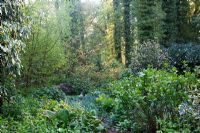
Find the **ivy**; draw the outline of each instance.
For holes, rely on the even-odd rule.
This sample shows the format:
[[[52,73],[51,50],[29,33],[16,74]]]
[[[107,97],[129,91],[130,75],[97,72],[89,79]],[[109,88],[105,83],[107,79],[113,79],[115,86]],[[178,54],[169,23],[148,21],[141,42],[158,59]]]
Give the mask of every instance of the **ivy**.
[[[27,38],[28,37],[28,33],[30,29],[27,24],[28,24],[28,20],[24,13],[23,12],[23,6],[24,4],[22,0],[17,0],[13,1],[7,0],[0,0],[0,61],[1,75],[0,73],[1,80],[6,78],[9,76],[13,77],[20,74],[21,65],[20,54],[23,50],[25,46],[24,42],[23,44],[23,39]]]

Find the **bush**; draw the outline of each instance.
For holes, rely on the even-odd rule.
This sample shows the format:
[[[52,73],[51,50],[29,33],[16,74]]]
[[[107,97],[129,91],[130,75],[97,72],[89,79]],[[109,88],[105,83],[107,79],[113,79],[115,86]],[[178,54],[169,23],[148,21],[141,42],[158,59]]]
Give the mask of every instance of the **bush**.
[[[9,107],[11,107],[14,109],[9,108],[7,111],[7,114],[11,114],[7,116],[6,117],[2,116],[3,119],[2,120],[0,115],[0,132],[6,133],[11,132],[21,133],[34,132],[39,132],[37,133],[44,132],[55,132],[57,129],[50,123],[45,118],[43,114],[43,108],[45,104],[44,100],[40,101],[37,100],[30,97],[26,97],[28,98],[23,98],[23,102],[22,103],[16,102],[15,106],[12,105],[14,104],[9,104]],[[19,118],[23,118],[24,119],[19,119]],[[16,118],[15,116],[17,116],[17,120]],[[17,108],[14,107],[18,106],[17,107]],[[47,100],[50,101],[52,100]],[[18,115],[15,114],[17,113]]]
[[[82,93],[82,92],[86,93],[93,89],[94,85],[94,82],[90,79],[86,77],[85,78],[78,75],[75,75],[71,77],[66,79],[65,83],[68,84],[74,88],[73,93],[69,93],[69,94],[78,95]]]
[[[39,98],[39,99],[43,97],[45,97],[49,99],[57,100],[59,101],[64,99],[65,97],[65,96],[64,92],[61,91],[56,88],[38,88],[40,89],[33,90],[31,94],[34,98]]]
[[[131,69],[127,68],[125,69],[123,69],[120,74],[119,76],[121,80],[122,79],[125,77],[128,77],[132,75],[133,74]]]
[[[114,107],[115,109],[115,103],[114,99],[111,98],[104,94],[103,94],[99,96],[96,100],[97,105],[100,105],[101,106],[103,110],[102,111],[110,112],[113,111]]]
[[[7,102],[4,102],[3,106],[2,107],[2,117],[6,118],[10,118],[16,120],[22,120],[24,117],[24,113],[22,108],[24,103],[24,99],[23,97],[19,95],[16,95],[9,98],[11,99]]]
[[[104,128],[100,120],[99,120],[92,114],[84,110],[79,107],[78,108],[69,106],[69,105],[63,102],[56,104],[56,105],[53,109],[53,111],[47,110],[45,112],[45,116],[51,120],[52,120],[53,123],[56,124],[57,130],[61,132],[99,132],[103,130],[104,130]]]
[[[73,107],[69,105],[62,101],[57,101],[45,98],[41,98],[40,100],[32,98],[33,97],[27,97],[23,99],[23,102],[16,104],[20,108],[14,108],[17,112],[13,112],[13,110],[6,110],[9,115],[0,115],[0,132],[6,133],[11,132],[21,133],[34,132],[42,133],[63,132],[71,133],[78,132],[100,132],[104,130],[104,126],[103,126],[101,121],[92,113],[86,111],[82,108],[79,106],[75,106]],[[24,118],[22,119],[18,119],[19,117],[18,116],[22,116],[19,118]],[[18,113],[18,111],[22,111],[19,114]],[[17,117],[15,118],[16,115]]]
[[[149,69],[143,71],[138,74],[138,76],[132,76],[122,79],[124,80],[114,82],[110,85],[109,89],[112,93],[111,97],[115,99],[116,104],[115,105],[116,107],[115,114],[117,125],[123,127],[117,127],[124,130],[124,122],[128,122],[130,126],[125,129],[127,130],[137,132],[157,132],[157,119],[163,119],[165,118],[173,120],[179,116],[178,108],[180,104],[188,100],[188,91],[195,86],[197,86],[198,81],[194,74],[188,73],[184,75],[177,75],[176,72],[171,73],[163,70],[158,70],[149,68]]]
[[[76,71],[72,74],[67,77],[63,83],[65,83],[71,86],[75,89],[75,94],[81,94],[81,92],[87,93],[90,92],[94,91],[95,89],[99,87],[106,86],[108,82],[109,82],[114,79],[118,78],[119,72],[122,69],[118,68],[105,68],[108,70],[97,71],[95,70],[94,65],[84,65],[86,66],[82,66],[76,67]]]
[[[131,68],[136,72],[138,72],[142,70],[147,68],[150,65],[156,68],[161,68],[165,62],[168,62],[168,57],[167,53],[163,50],[161,49],[159,44],[153,41],[148,41],[139,45],[136,51],[136,53],[133,57],[131,65]]]
[[[200,45],[188,44],[175,44],[171,45],[171,47],[167,48],[167,51],[169,55],[170,61],[173,66],[177,67],[178,71],[182,73],[186,68],[187,67],[192,68],[190,69],[194,69],[195,66],[200,65]],[[185,64],[188,64],[186,67]]]

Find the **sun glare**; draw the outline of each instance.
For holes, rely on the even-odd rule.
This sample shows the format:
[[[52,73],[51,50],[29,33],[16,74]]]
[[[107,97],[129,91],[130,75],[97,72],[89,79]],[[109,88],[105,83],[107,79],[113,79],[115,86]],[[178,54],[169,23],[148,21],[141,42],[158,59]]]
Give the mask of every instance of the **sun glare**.
[[[91,3],[99,4],[101,1],[102,0],[81,0],[82,3],[90,2]]]

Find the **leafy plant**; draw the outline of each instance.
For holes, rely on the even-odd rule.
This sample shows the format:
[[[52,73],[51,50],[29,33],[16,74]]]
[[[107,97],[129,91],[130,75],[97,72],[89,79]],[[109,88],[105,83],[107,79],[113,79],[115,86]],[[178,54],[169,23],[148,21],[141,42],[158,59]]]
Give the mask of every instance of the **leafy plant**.
[[[147,68],[150,65],[154,67],[155,68],[161,68],[164,64],[164,63],[168,62],[168,56],[167,52],[164,51],[157,42],[153,41],[146,41],[139,45],[132,60],[131,67],[136,73],[142,70]]]
[[[63,92],[56,88],[51,88],[45,87],[47,88],[41,88],[34,90],[33,90],[31,95],[35,98],[39,98],[39,99],[43,97],[45,97],[49,99],[57,100],[60,101],[58,100],[62,100],[66,97],[65,96],[64,92]]]
[[[188,100],[188,94],[187,94],[191,87],[197,85],[198,81],[194,74],[188,73],[184,75],[177,75],[176,72],[168,72],[164,70],[158,70],[149,68],[139,73],[138,72],[138,76],[132,76],[125,78],[121,81],[117,81],[111,84],[109,90],[114,94],[110,95],[115,98],[117,107],[115,111],[117,118],[116,119],[117,123],[122,122],[126,119],[131,120],[132,130],[135,131],[141,131],[139,132],[148,131],[155,132],[157,129],[156,122],[157,118],[161,119],[166,118],[173,119],[179,115],[178,108],[181,103]],[[126,129],[129,130],[131,129]]]
[[[111,98],[104,94],[101,95],[96,99],[96,103],[102,107],[103,111],[109,112],[113,111],[114,107],[115,109],[115,104],[116,104],[114,99]]]
[[[199,56],[200,51],[200,47],[199,45],[195,45],[195,44],[190,43],[188,44],[174,44],[170,46],[172,47],[167,48],[167,51],[169,55],[170,61],[170,62],[173,66],[177,67],[177,69],[181,72],[179,73],[183,73],[184,70],[188,68],[190,68],[192,71],[195,67],[196,66],[200,65],[200,54]],[[187,64],[187,66],[184,65]]]
[[[104,129],[100,120],[99,120],[94,116],[91,113],[87,112],[80,108],[73,108],[70,106],[64,103],[61,103],[56,106],[55,105],[54,111],[46,110],[45,112],[45,116],[51,120],[53,121],[57,121],[57,125],[58,130],[62,131],[75,132],[73,131],[86,132],[92,132],[90,131],[97,132],[103,130],[105,130]],[[101,127],[103,128],[100,128]]]
[[[15,95],[15,96],[10,97],[10,100],[9,101],[4,103],[2,107],[2,117],[7,118],[11,117],[10,118],[10,119],[21,120],[24,118],[24,113],[22,108],[24,103],[24,99],[23,97],[19,95]]]

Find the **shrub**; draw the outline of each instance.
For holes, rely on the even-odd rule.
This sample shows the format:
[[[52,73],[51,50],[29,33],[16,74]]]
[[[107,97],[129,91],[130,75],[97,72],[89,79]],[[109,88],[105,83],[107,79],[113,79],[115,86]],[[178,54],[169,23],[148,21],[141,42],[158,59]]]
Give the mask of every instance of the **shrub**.
[[[78,108],[72,107],[63,102],[62,102],[58,104],[53,108],[53,111],[47,110],[45,112],[45,116],[51,120],[56,124],[57,128],[58,131],[67,132],[99,132],[103,130],[104,128],[100,120],[99,120],[92,114],[84,110],[79,107]]]
[[[43,112],[42,106],[43,107],[45,107],[43,103],[45,101],[39,101],[30,97],[24,98],[23,103],[24,104],[19,103],[19,102],[14,106],[11,106],[15,109],[8,109],[7,112],[8,114],[12,114],[12,116],[8,115],[10,116],[3,117],[5,116],[1,117],[3,118],[2,120],[0,115],[0,132],[6,133],[11,132],[21,133],[34,132],[43,132],[47,133],[54,132],[57,130],[53,125],[46,120],[42,112]],[[20,112],[19,111],[23,112],[17,115],[17,116],[24,119],[16,119],[14,116],[13,118],[13,114],[16,115],[16,112]],[[18,109],[14,107],[17,105]],[[49,99],[48,101],[50,101]]]
[[[100,71],[96,71],[93,65],[84,65],[86,66],[82,66],[76,67],[76,71],[72,74],[67,77],[63,83],[65,83],[71,86],[75,89],[75,94],[81,94],[81,92],[87,93],[90,92],[94,91],[95,89],[99,87],[106,86],[108,82],[109,82],[114,79],[118,78],[119,72],[122,69],[118,68],[106,68],[107,70],[103,71],[105,70]]]
[[[104,94],[101,95],[96,99],[96,103],[102,107],[103,111],[109,112],[113,111],[113,110],[115,107],[115,103],[114,99],[111,98]]]
[[[82,77],[79,75],[75,75],[71,77],[66,79],[65,83],[71,85],[74,89],[72,94],[77,95],[81,94],[81,92],[87,93],[88,92],[93,89],[94,83],[95,82],[91,81],[91,79],[87,77]]]
[[[11,119],[18,120],[22,120],[24,117],[24,113],[22,108],[24,103],[24,99],[23,97],[19,95],[15,95],[15,96],[10,97],[10,100],[9,101],[4,103],[2,107],[2,117],[7,118],[11,117]]]
[[[131,69],[127,68],[128,69],[123,69],[120,74],[119,76],[121,80],[122,79],[125,77],[128,77],[132,75],[133,74]]]
[[[168,57],[167,53],[163,50],[161,49],[159,44],[153,41],[148,41],[139,45],[136,51],[136,53],[133,57],[131,65],[131,68],[136,72],[138,72],[142,70],[147,68],[150,65],[156,68],[161,68],[164,63],[167,62],[168,62]]]
[[[175,44],[171,45],[171,47],[167,48],[167,51],[169,55],[171,64],[176,67],[177,67],[180,72],[183,72],[184,68],[185,70],[186,68],[185,64],[188,64],[187,67],[191,67],[189,68],[194,69],[195,66],[200,65],[200,45],[188,44]]]
[[[64,92],[61,91],[56,88],[38,88],[40,89],[33,90],[31,95],[35,98],[39,98],[39,99],[43,97],[47,97],[47,98],[60,101],[61,100],[65,98],[65,96]]]
[[[57,101],[49,99],[43,98],[39,100],[31,97],[27,97],[23,100],[23,104],[18,105],[23,113],[18,115],[20,115],[23,117],[23,120],[16,119],[13,117],[5,116],[5,117],[0,115],[0,132],[6,133],[9,132],[23,133],[32,132],[44,133],[63,132],[71,133],[80,132],[100,132],[104,130],[104,126],[103,126],[101,121],[92,113],[86,111],[82,108],[79,106],[75,106],[73,107],[69,105],[62,101]],[[6,110],[11,114],[10,110]]]
[[[179,116],[178,108],[180,104],[188,100],[188,91],[192,88],[197,85],[198,81],[194,74],[188,73],[184,75],[178,75],[174,72],[172,73],[162,70],[158,70],[149,68],[141,72],[136,76],[132,76],[122,79],[124,80],[114,82],[110,85],[109,90],[113,93],[111,97],[115,98],[116,106],[115,114],[116,120],[118,126],[123,126],[122,128],[120,127],[118,128],[124,130],[124,122],[132,122],[128,125],[132,125],[126,129],[135,132],[156,132],[157,128],[157,119],[162,119],[167,118],[172,120]]]

